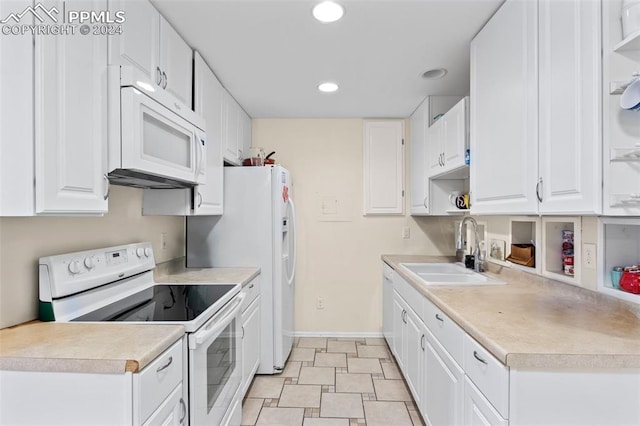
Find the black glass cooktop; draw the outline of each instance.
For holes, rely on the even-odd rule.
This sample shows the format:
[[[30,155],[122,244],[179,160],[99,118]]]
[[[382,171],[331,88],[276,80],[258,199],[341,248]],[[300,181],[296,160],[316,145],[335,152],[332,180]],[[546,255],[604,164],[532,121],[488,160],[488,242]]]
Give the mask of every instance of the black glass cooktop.
[[[191,321],[220,299],[235,286],[234,285],[222,285],[157,285],[108,305],[95,311],[74,319],[73,321],[92,322],[114,321],[133,322],[151,322],[155,321],[180,322]]]

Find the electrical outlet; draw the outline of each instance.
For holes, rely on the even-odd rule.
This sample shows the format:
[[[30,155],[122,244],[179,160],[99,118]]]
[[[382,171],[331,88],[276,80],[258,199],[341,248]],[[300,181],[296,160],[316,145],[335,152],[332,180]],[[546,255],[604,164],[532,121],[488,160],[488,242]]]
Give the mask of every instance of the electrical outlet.
[[[325,305],[324,302],[324,298],[322,297],[318,297],[317,300],[316,307],[319,311],[320,310],[324,309]]]
[[[585,269],[596,269],[596,245],[592,244],[584,243],[582,246],[582,261]]]
[[[167,240],[166,242],[167,236],[166,232],[162,232],[161,234],[161,238],[160,242],[161,250],[166,250],[167,246]]]
[[[405,239],[410,239],[410,227],[403,227],[402,232],[402,238]]]

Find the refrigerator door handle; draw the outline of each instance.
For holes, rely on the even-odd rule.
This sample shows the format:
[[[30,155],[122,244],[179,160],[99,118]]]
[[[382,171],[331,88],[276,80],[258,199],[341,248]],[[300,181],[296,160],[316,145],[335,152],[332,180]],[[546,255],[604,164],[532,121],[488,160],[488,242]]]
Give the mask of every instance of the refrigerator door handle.
[[[291,267],[291,271],[288,278],[288,285],[292,285],[294,280],[295,274],[296,253],[295,228],[296,215],[295,212],[295,206],[292,199],[289,197],[287,201],[291,211],[291,215],[289,221],[290,230],[289,231],[290,235],[289,235],[291,247],[290,249],[292,256],[289,256],[289,259]]]

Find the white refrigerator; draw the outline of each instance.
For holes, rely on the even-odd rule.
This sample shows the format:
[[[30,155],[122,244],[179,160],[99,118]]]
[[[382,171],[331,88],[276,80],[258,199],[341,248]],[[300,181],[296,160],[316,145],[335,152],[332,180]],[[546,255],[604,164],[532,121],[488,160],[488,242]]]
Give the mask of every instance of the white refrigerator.
[[[187,217],[186,267],[261,267],[260,289],[261,299],[261,348],[259,374],[273,374],[282,371],[292,348],[293,333],[295,271],[295,211],[291,190],[291,174],[284,168],[278,165],[259,167],[224,167],[224,212],[223,216]]]

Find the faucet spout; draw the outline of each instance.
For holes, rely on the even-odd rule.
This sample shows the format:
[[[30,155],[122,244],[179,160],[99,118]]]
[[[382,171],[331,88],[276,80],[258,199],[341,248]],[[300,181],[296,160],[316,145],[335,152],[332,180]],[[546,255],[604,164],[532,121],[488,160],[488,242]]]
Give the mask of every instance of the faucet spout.
[[[481,255],[477,221],[473,217],[469,216],[465,216],[460,223],[456,243],[456,250],[462,250],[463,246],[463,238],[462,234],[464,225],[469,222],[473,225],[474,233],[474,237],[475,241],[473,254],[474,256],[474,270],[477,272],[484,272],[484,266],[483,264],[484,260]]]

